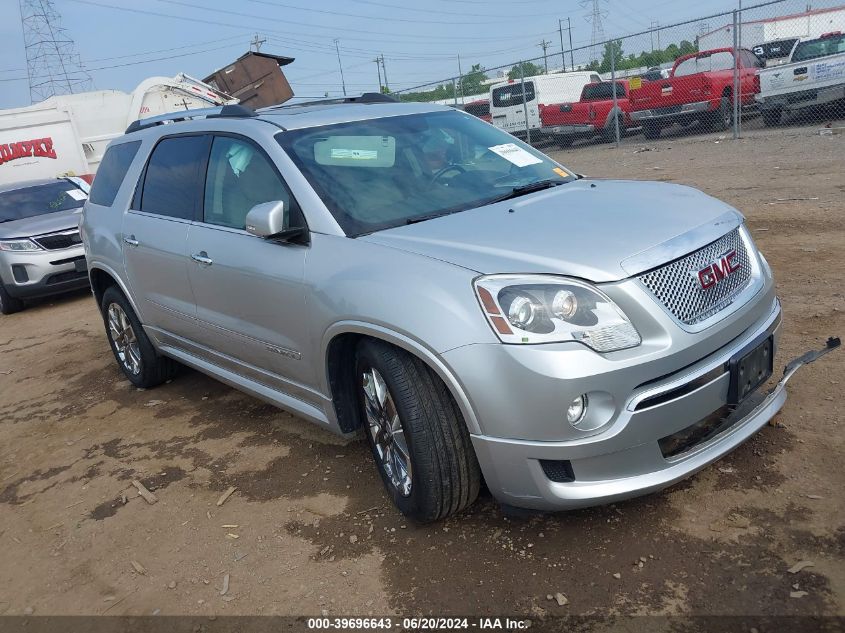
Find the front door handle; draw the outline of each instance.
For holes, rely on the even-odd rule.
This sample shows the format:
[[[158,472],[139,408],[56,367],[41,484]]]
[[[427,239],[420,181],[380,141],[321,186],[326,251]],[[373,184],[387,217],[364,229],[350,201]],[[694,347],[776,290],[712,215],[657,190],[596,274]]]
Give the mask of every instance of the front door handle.
[[[213,260],[209,257],[205,251],[200,251],[199,253],[191,254],[191,259],[204,266],[209,266],[213,264]]]
[[[137,239],[136,240],[134,235],[129,235],[131,236],[124,236],[123,240],[125,244],[126,244],[132,247],[136,247],[140,244],[139,243]]]

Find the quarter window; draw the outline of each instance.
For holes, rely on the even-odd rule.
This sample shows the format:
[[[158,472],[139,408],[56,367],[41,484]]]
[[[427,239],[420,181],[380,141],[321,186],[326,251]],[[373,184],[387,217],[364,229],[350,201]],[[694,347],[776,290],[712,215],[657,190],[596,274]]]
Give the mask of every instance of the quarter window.
[[[274,201],[283,201],[292,218],[297,217],[293,198],[268,159],[255,145],[241,139],[220,136],[214,138],[206,177],[203,218],[206,223],[244,230],[246,214],[257,204]]]
[[[136,155],[141,143],[139,140],[110,146],[104,155],[91,188],[89,199],[92,204],[111,206],[122,183],[128,169]]]
[[[200,168],[206,164],[208,137],[200,135],[164,138],[154,149],[147,166],[140,206],[141,211],[177,218],[192,220],[195,216],[196,201],[199,187]]]

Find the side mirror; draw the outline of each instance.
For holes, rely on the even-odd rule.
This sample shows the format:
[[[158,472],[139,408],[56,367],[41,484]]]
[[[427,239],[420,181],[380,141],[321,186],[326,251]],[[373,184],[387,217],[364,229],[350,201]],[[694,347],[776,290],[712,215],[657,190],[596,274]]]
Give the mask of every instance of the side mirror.
[[[269,237],[280,233],[288,228],[288,214],[284,201],[271,201],[256,205],[249,211],[246,217],[245,222],[247,232],[258,237]]]

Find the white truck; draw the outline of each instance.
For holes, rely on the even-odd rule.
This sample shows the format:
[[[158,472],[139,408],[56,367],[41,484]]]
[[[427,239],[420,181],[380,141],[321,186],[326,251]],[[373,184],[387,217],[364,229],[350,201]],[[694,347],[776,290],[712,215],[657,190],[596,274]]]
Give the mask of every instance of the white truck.
[[[528,77],[523,80],[515,79],[491,86],[490,96],[492,124],[522,139],[526,137],[526,121],[534,141],[540,136],[542,124],[540,110],[543,105],[573,102],[579,100],[583,87],[590,83],[602,81],[599,74],[592,71],[578,71]],[[523,82],[525,93],[523,97]]]
[[[227,95],[200,81],[180,73],[174,77],[152,77],[143,81],[129,94],[114,89],[56,96],[28,107],[0,110],[0,185],[21,181],[64,176],[78,176],[91,181],[109,141],[123,134],[129,124],[138,119],[182,110],[208,107],[238,102]]]
[[[759,70],[760,91],[756,97],[766,126],[774,126],[779,124],[784,113],[825,105],[845,104],[845,33],[833,32],[814,39],[799,41],[795,44],[787,64]]]

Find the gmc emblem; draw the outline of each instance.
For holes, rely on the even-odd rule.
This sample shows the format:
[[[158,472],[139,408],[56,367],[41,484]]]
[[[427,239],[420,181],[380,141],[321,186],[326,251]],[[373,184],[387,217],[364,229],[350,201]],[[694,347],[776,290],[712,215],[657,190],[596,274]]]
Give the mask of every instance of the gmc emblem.
[[[740,269],[741,264],[733,262],[737,255],[736,250],[731,250],[720,257],[717,261],[698,271],[693,273],[696,276],[701,288],[705,290],[714,286],[719,282]]]

